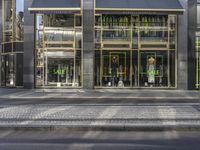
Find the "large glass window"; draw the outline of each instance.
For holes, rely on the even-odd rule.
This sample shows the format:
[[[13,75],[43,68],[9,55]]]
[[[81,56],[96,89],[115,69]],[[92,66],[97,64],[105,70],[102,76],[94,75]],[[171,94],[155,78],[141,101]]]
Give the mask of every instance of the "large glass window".
[[[36,17],[36,76],[36,86],[46,86],[69,87],[78,87],[82,85],[82,62],[81,64],[82,58],[82,37],[81,20],[80,15],[68,14],[38,14]]]
[[[174,87],[175,85],[175,60],[174,55],[172,52],[170,56],[168,53],[168,51],[141,51],[140,54],[140,77],[139,82],[140,80],[140,86],[149,87]],[[172,62],[168,63],[170,59],[171,61]]]
[[[176,87],[176,42],[177,44],[176,35],[176,15],[136,15],[100,14],[96,14],[95,19],[95,85],[98,87],[114,87],[118,88],[127,87],[162,87],[167,88]]]
[[[13,3],[16,1],[10,0],[4,0],[2,1],[3,7],[3,18],[2,16],[3,20],[3,42],[8,42],[13,40],[13,17],[14,19],[13,10],[15,4]]]
[[[24,0],[2,0],[3,16],[2,14],[3,34],[2,48],[1,57],[1,85],[4,86],[22,86],[21,82],[20,84],[16,83],[16,78],[22,74],[20,71],[20,74],[16,74],[17,72],[17,67],[18,67],[22,68],[22,64],[19,64],[19,56],[23,55],[23,37],[24,31],[23,27],[24,23]]]
[[[1,65],[1,80],[2,86],[15,86],[15,80],[16,76],[15,74],[16,70],[15,63],[16,58],[15,60],[15,55],[11,54],[9,55],[2,55],[1,62],[2,62]]]
[[[3,42],[21,41],[23,41],[23,33],[24,15],[24,0],[3,0]]]
[[[197,32],[196,35],[196,89],[200,89],[200,32]]]
[[[15,18],[16,16],[15,21],[15,35],[16,41],[23,41],[24,33],[24,0],[16,0],[16,5]]]
[[[200,28],[200,0],[197,0],[197,27]]]
[[[130,54],[131,56],[130,51],[124,50],[120,51],[110,50],[104,50],[102,53],[102,55],[101,60],[97,60],[96,67],[96,83],[102,86],[109,87],[129,87],[130,85]],[[101,67],[100,68],[100,63],[103,66]],[[97,62],[100,61],[102,62]]]

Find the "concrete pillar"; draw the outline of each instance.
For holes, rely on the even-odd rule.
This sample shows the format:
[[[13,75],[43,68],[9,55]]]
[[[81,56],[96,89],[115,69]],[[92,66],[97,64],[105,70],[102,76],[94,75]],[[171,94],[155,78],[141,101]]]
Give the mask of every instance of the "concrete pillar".
[[[189,28],[188,35],[188,67],[188,88],[192,90],[196,89],[195,88],[196,80],[195,82],[196,77],[195,75],[196,71],[195,64],[196,64],[195,59],[195,50],[196,52],[195,45],[195,35],[197,24],[197,18],[194,16],[197,16],[197,5],[196,7],[197,0],[188,0],[188,30]]]
[[[177,64],[178,70],[177,79],[178,89],[183,90],[187,90],[188,82],[188,72],[187,74],[188,66],[188,41],[186,40],[188,40],[187,36],[188,38],[187,32],[188,34],[188,19],[187,6],[188,8],[187,0],[180,0],[180,2],[185,10],[184,14],[178,16],[178,44],[177,48],[178,58]]]
[[[30,13],[28,10],[29,7],[31,7],[33,0],[24,0],[24,35],[24,63],[23,68],[24,76],[23,74],[24,79],[23,82],[24,88],[28,88],[29,89],[34,88],[34,53],[34,14],[30,14]]]
[[[2,44],[2,37],[3,39],[2,34],[2,0],[0,3],[0,87],[1,85],[1,59],[2,47],[1,42]]]
[[[94,87],[94,0],[83,0],[83,88],[86,89],[93,89]]]

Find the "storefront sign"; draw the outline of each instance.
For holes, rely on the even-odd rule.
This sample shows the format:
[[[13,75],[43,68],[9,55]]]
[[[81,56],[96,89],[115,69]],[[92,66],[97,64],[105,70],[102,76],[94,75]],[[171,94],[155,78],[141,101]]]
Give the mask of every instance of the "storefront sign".
[[[149,70],[151,71],[147,71],[147,75],[151,75],[158,76],[160,75],[160,70]]]
[[[54,69],[48,73],[51,73],[49,74],[58,75],[65,75],[66,73],[66,69]]]

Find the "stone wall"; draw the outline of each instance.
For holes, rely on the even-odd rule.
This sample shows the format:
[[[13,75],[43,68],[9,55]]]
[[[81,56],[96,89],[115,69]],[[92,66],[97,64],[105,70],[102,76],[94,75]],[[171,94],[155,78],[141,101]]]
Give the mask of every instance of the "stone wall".
[[[35,56],[34,49],[34,15],[29,13],[28,8],[30,8],[31,7],[33,0],[24,0],[24,20],[24,66],[24,76],[23,74],[24,79],[23,84],[24,84],[24,88],[34,88],[34,54]]]
[[[2,1],[0,1],[0,61],[1,59],[1,55],[2,47],[1,42],[2,44]],[[0,72],[0,86],[1,84],[1,70]],[[0,62],[0,69],[1,67],[1,60]]]
[[[177,48],[178,52],[177,55],[178,53],[177,69],[178,67],[177,78],[178,89],[185,90],[188,88],[188,72],[187,74],[188,66],[188,46],[187,42],[188,38],[187,39],[188,27],[188,11],[187,13],[188,5],[188,0],[179,0],[185,10],[185,12],[181,15],[178,16],[178,44]]]

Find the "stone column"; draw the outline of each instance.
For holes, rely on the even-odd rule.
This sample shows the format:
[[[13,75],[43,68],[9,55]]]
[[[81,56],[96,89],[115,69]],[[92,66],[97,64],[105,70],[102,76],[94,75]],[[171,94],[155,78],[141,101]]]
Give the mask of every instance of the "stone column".
[[[2,13],[2,1],[0,1],[0,87],[1,85],[1,59],[2,45],[2,37],[3,39],[2,35],[3,37],[2,32],[2,16],[3,18]]]
[[[187,4],[187,0],[180,0],[180,2],[185,10],[185,12],[183,14],[178,16],[178,44],[177,49],[178,57],[177,66],[178,72],[177,79],[178,89],[183,90],[187,90],[188,82],[188,72],[187,74],[188,66],[188,41],[186,40],[188,40],[187,36],[188,38],[187,32],[188,34],[188,16],[187,9],[188,5]]]
[[[24,54],[23,75],[24,73],[23,78],[24,78],[23,82],[24,88],[33,89],[35,85],[34,80],[34,45],[34,14],[30,14],[30,13],[28,10],[29,7],[31,7],[33,0],[24,0],[24,35]]]
[[[83,0],[83,88],[86,89],[93,89],[94,87],[94,0]]]
[[[197,14],[197,8],[196,3],[197,5],[197,0],[188,0],[188,30],[189,28],[188,35],[188,67],[188,88],[192,90],[196,89],[195,88],[196,80],[196,67],[195,69],[196,64],[195,59],[196,61],[195,53],[196,49],[195,48],[195,35],[197,24],[196,17],[195,17]]]

